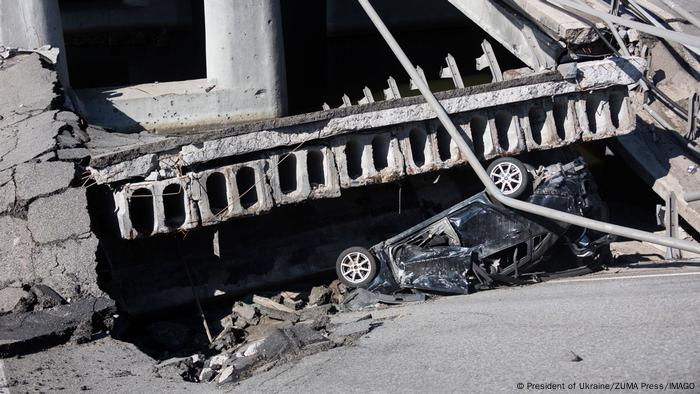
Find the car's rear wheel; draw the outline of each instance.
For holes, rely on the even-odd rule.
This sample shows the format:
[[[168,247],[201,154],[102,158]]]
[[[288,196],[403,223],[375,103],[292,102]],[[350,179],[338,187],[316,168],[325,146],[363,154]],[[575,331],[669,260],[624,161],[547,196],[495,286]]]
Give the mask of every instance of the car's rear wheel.
[[[376,260],[368,249],[361,247],[352,247],[343,251],[338,258],[336,262],[336,272],[340,281],[350,287],[356,288],[359,287],[366,287],[373,280],[377,273],[377,265]]]
[[[530,176],[525,165],[520,160],[510,157],[503,157],[495,160],[488,166],[487,173],[494,183],[505,196],[513,198],[517,198],[523,194],[528,188],[530,184]]]

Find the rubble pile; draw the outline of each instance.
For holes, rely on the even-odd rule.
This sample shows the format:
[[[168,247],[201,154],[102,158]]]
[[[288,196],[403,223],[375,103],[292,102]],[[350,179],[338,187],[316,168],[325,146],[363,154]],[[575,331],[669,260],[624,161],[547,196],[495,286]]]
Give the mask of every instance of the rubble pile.
[[[349,290],[337,280],[327,286],[316,286],[308,293],[284,291],[270,297],[253,295],[250,303],[235,301],[230,314],[221,319],[222,330],[211,343],[210,348],[214,353],[208,356],[200,353],[188,357],[172,358],[155,365],[156,372],[161,376],[179,375],[185,380],[193,382],[224,384],[244,379],[256,373],[266,371],[277,365],[293,361],[312,354],[340,346],[351,345],[359,338],[382,324],[368,315],[350,324],[332,324],[330,317],[344,308],[343,303]]]

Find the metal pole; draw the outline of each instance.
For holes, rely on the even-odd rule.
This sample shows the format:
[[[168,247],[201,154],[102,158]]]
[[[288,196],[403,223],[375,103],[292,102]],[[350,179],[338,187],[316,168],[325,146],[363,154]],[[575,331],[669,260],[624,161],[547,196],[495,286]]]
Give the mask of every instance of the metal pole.
[[[630,5],[646,18],[650,23],[659,28],[664,28],[664,26],[658,21],[648,12],[634,0],[626,0],[629,6]],[[696,47],[691,46],[687,45],[684,45],[687,49],[699,55],[700,55],[700,50]]]
[[[684,33],[672,31],[664,28],[660,28],[643,23],[633,21],[616,16],[611,15],[577,3],[569,0],[546,0],[549,2],[563,8],[567,7],[598,18],[604,21],[613,23],[635,29],[642,32],[686,45],[696,47],[700,47],[700,37]]]
[[[456,143],[460,151],[484,185],[488,194],[502,204],[508,207],[554,220],[602,232],[693,252],[700,253],[700,244],[658,235],[626,227],[593,220],[504,196],[490,178],[469,145],[457,129],[445,110],[430,90],[426,82],[419,76],[414,67],[372,6],[368,0],[357,0],[389,46],[396,57],[413,80],[427,102],[435,112],[440,122]]]
[[[700,29],[700,19],[691,14],[689,11],[679,5],[675,1],[669,0],[662,0],[666,5],[690,23],[694,25]]]

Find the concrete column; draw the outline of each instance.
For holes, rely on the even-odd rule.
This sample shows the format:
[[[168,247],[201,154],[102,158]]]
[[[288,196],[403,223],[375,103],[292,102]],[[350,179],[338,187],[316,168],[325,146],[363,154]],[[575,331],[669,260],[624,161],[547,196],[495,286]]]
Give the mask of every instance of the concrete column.
[[[280,4],[278,0],[204,0],[206,47],[207,79],[219,89],[231,90],[237,97],[235,104],[240,107],[231,110],[250,111],[259,114],[270,116],[281,116],[286,112],[286,82],[283,37]]]
[[[57,0],[0,0],[0,45],[18,47],[28,49],[35,49],[47,44],[60,49],[60,54],[58,60],[57,69],[61,82],[65,87],[69,87],[69,82],[60,11]]]

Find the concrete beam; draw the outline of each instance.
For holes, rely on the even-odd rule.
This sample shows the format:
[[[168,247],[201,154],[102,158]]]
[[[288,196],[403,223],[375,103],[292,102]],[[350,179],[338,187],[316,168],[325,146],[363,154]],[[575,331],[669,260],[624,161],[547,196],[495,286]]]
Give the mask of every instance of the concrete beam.
[[[555,40],[545,34],[534,24],[522,16],[511,11],[491,0],[448,0],[466,16],[478,25],[507,49],[531,68],[535,70],[553,69],[557,65],[557,61],[565,48]]]
[[[409,175],[431,172],[466,164],[453,140],[434,118],[374,129],[370,132],[338,135],[316,140],[313,145],[294,150],[278,150],[271,154],[259,153],[259,158],[234,164],[194,171],[175,179],[139,182],[118,186],[114,194],[121,236],[128,239],[216,224],[222,221],[265,213],[274,207],[311,199],[340,197],[342,189],[395,181]],[[577,92],[487,108],[479,108],[454,115],[454,119],[481,160],[488,160],[498,156],[518,154],[527,151],[550,149],[582,141],[602,139],[627,134],[635,128],[635,117],[632,112],[628,89],[624,85],[588,92]],[[183,184],[183,190],[174,201],[162,184]],[[201,213],[201,221],[197,222],[196,212]],[[182,207],[168,210],[167,205]]]

